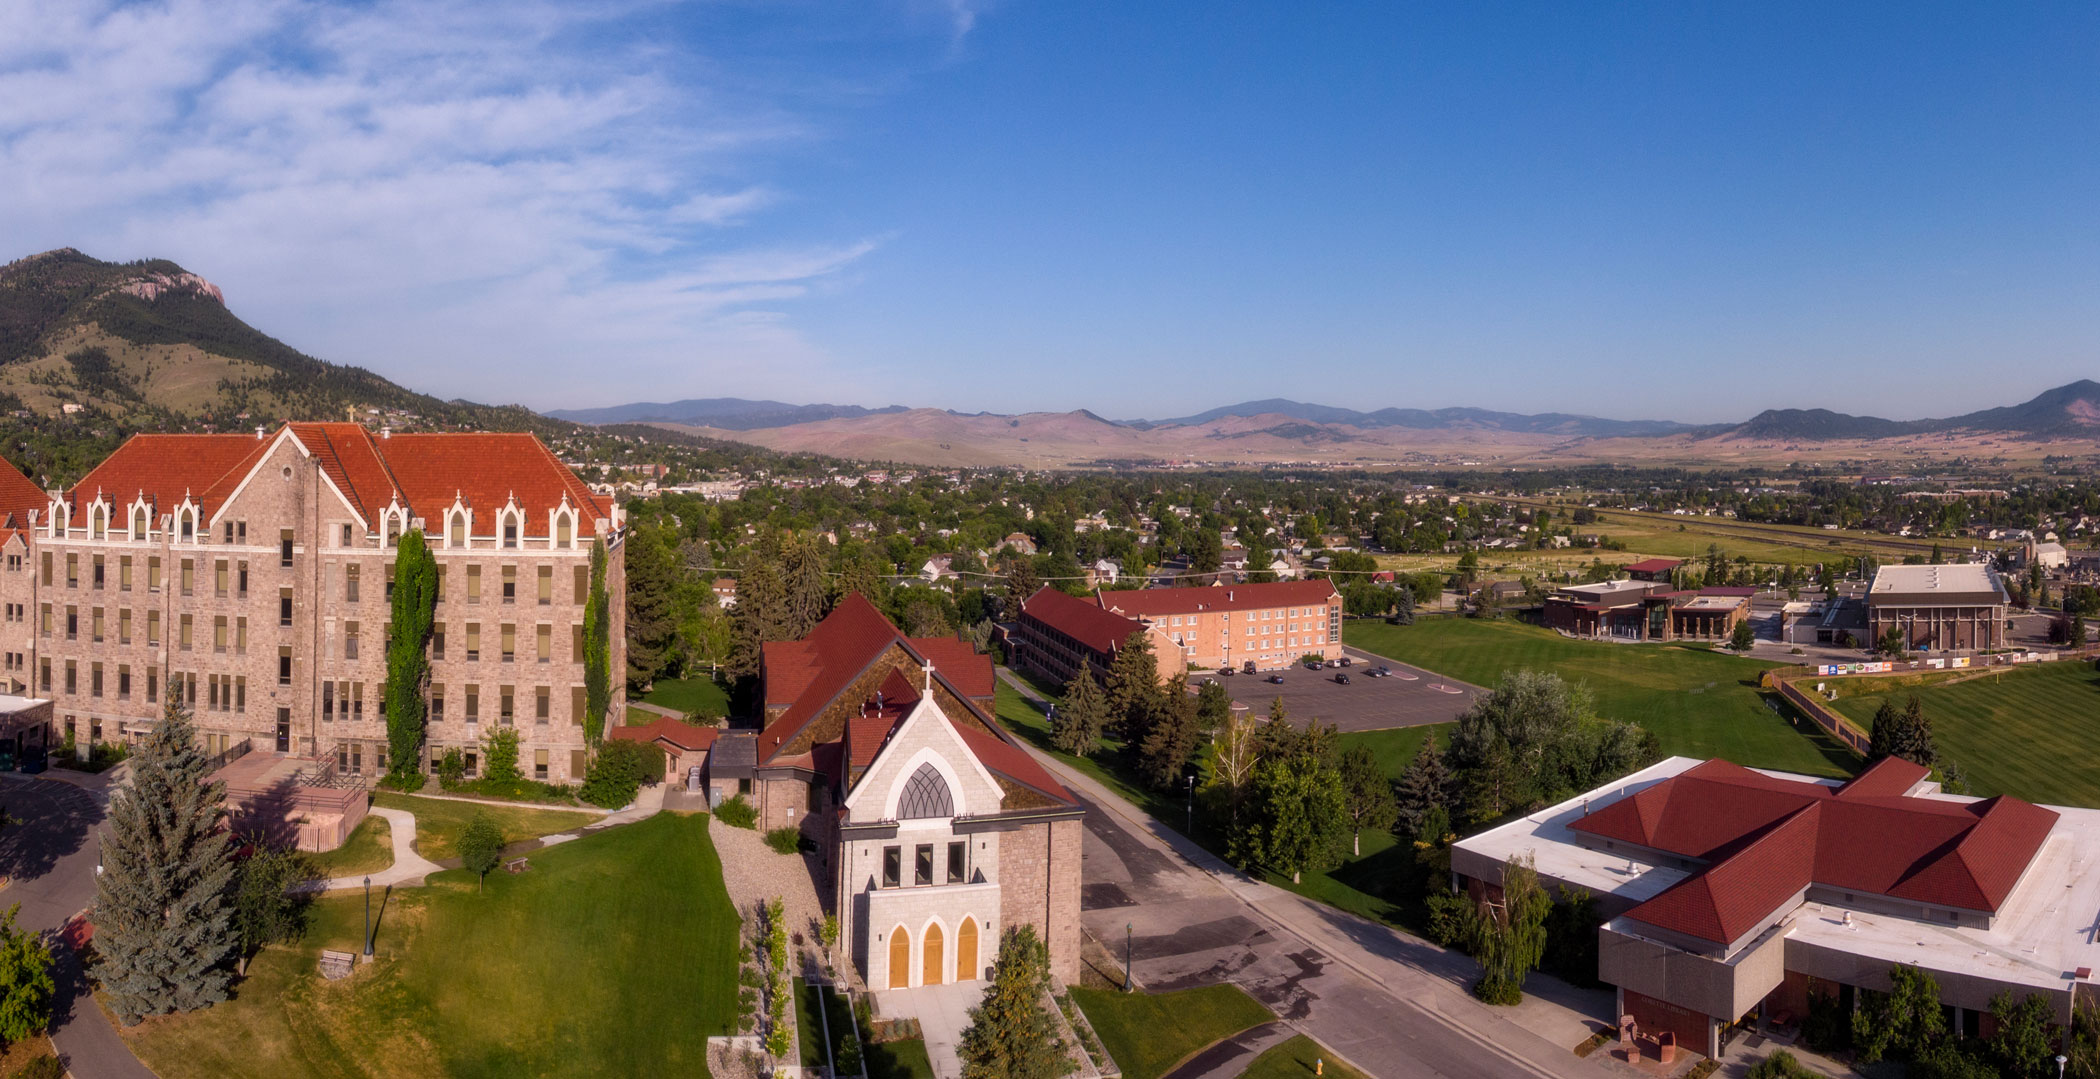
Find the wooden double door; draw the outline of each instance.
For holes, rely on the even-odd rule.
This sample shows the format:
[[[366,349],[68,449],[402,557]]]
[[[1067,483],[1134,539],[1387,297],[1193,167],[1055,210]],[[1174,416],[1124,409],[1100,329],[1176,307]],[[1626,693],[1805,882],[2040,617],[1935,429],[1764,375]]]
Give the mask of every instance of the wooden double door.
[[[896,989],[910,987],[913,962],[917,959],[921,985],[938,985],[945,981],[946,938],[940,923],[934,922],[927,925],[915,957],[912,939],[908,930],[900,925],[892,929],[889,942],[889,988]],[[955,934],[956,981],[977,980],[979,971],[978,951],[979,931],[974,918],[964,918]]]

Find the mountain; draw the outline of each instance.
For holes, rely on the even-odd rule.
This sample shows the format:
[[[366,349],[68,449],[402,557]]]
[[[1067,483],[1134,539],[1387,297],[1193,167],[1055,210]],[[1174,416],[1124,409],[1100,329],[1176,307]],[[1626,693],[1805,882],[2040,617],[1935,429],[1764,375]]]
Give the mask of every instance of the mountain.
[[[1128,421],[1129,425],[1144,430],[1167,426],[1199,426],[1223,419],[1271,415],[1285,416],[1314,424],[1343,425],[1366,429],[1393,427],[1432,430],[1458,427],[1578,437],[1649,437],[1695,431],[1695,426],[1672,421],[1616,420],[1564,413],[1524,414],[1460,407],[1431,410],[1387,408],[1372,412],[1272,398],[1216,408],[1191,416],[1159,421]]]
[[[1768,410],[1739,425],[1714,433],[1719,437],[1745,439],[1784,439],[1810,441],[1867,440],[1939,433],[1964,433],[2018,436],[2030,438],[2064,437],[2078,439],[2100,437],[2100,382],[2083,379],[2043,392],[2025,403],[1977,411],[1949,418],[1900,421],[1839,413],[1824,409]]]
[[[743,431],[834,419],[907,412],[906,407],[897,405],[871,409],[856,405],[794,405],[777,401],[734,398],[706,398],[663,403],[644,402],[596,408],[554,410],[546,413],[549,417],[585,424],[642,423],[668,423]]]
[[[436,424],[544,432],[560,427],[525,409],[446,401],[405,389],[370,371],[315,359],[253,328],[229,311],[221,288],[169,260],[107,263],[67,247],[0,265],[0,409],[17,418],[73,417],[106,433],[147,428],[177,430],[203,425],[231,428],[283,419],[333,419],[377,409]]]

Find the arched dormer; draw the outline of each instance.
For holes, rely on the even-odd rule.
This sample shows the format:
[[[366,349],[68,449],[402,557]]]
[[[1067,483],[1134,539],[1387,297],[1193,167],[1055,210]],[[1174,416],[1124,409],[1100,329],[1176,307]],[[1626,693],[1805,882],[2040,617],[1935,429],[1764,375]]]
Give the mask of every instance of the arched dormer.
[[[89,534],[92,539],[101,540],[107,538],[111,514],[111,507],[102,494],[98,491],[96,498],[89,506]]]
[[[70,524],[72,508],[69,502],[61,497],[52,501],[48,535],[55,537],[63,537]]]
[[[953,793],[945,777],[930,762],[921,764],[906,780],[899,798],[897,819],[948,818],[955,815]]]
[[[198,528],[201,517],[199,508],[186,491],[184,499],[177,507],[175,513],[175,533],[178,540],[184,542],[196,542],[199,538]]]
[[[397,492],[388,505],[381,513],[380,529],[383,546],[389,548],[398,546],[399,540],[409,528],[409,510],[400,504]]]
[[[443,511],[444,535],[443,545],[447,548],[468,548],[472,532],[472,510],[464,501],[460,493],[456,492],[454,502]]]
[[[509,550],[521,546],[525,530],[525,515],[517,503],[513,492],[503,508],[498,511],[497,524],[498,546]]]
[[[128,522],[128,538],[135,541],[147,539],[150,533],[153,516],[151,507],[142,493],[129,507],[127,512]]]
[[[570,502],[565,492],[560,505],[553,509],[550,514],[550,547],[554,549],[569,549],[575,547],[578,515],[576,509]]]

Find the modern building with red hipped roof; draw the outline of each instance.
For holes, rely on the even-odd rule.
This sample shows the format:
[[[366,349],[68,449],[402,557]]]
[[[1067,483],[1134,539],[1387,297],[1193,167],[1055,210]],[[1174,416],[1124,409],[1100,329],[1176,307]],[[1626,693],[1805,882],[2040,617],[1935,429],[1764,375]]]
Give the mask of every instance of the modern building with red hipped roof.
[[[593,546],[604,541],[607,592],[624,593],[624,549],[618,508],[597,496],[530,434],[392,434],[351,423],[293,423],[248,434],[145,434],[132,437],[69,490],[44,495],[19,571],[0,574],[0,590],[25,613],[5,626],[6,675],[55,703],[56,739],[71,738],[83,753],[93,741],[128,739],[156,723],[169,696],[188,704],[207,750],[232,756],[248,750],[307,759],[306,772],[332,771],[352,784],[386,769],[386,639],[395,556],[404,533],[423,530],[440,569],[427,700],[427,758],[457,749],[477,772],[487,731],[515,729],[525,775],[554,782],[579,780],[585,767],[583,621]],[[624,669],[624,604],[611,603],[611,670]],[[7,513],[7,484],[0,481],[0,513]]]
[[[1081,662],[1092,664],[1098,677],[1133,632],[1149,634],[1162,680],[1193,667],[1263,670],[1287,667],[1310,654],[1333,660],[1341,657],[1342,598],[1333,583],[1315,580],[1095,592],[1089,599],[1076,599],[1046,588],[1026,601],[1014,632],[1015,663],[1062,682],[1075,675]]]
[[[755,736],[752,782],[763,827],[798,826],[821,851],[819,891],[828,894],[841,923],[841,947],[871,988],[903,988],[983,978],[1006,928],[1032,924],[1049,946],[1054,975],[1067,982],[1078,974],[1082,806],[1042,765],[991,717],[995,685],[991,660],[960,639],[905,637],[865,598],[853,592],[802,640],[766,644],[763,656],[764,726]],[[732,738],[724,737],[716,753],[727,756]]]
[[[1073,679],[1084,665],[1098,682],[1105,682],[1117,653],[1127,646],[1134,634],[1148,636],[1162,683],[1185,669],[1182,647],[1161,627],[1103,608],[1094,600],[1078,598],[1047,585],[1025,601],[1010,639],[1012,664],[1062,685]]]
[[[1967,1031],[1977,1033],[1996,993],[2038,994],[2053,1001],[2067,1028],[2074,994],[2100,963],[2090,924],[2100,906],[2100,811],[2043,807],[2005,796],[1983,799],[1944,795],[1923,767],[1892,757],[1843,782],[1749,769],[1724,761],[1674,757],[1572,800],[1463,840],[1453,850],[1454,881],[1482,900],[1498,901],[1503,867],[1511,856],[1532,858],[1544,883],[1563,892],[1580,887],[1596,897],[1605,922],[1599,931],[1599,978],[1617,988],[1619,1015],[1630,1015],[1644,1031],[1673,1033],[1680,1045],[1715,1056],[1732,1031],[1800,1021],[1813,991],[1849,1003],[1857,989],[1887,990],[1892,965],[1918,965],[1932,974]]]

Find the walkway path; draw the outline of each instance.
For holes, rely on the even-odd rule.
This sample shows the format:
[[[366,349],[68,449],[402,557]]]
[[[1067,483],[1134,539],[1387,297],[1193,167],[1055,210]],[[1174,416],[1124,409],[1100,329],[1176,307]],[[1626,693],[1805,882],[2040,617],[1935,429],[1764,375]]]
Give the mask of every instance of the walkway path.
[[[410,811],[373,806],[368,812],[387,821],[390,829],[393,865],[373,873],[325,880],[312,889],[321,891],[362,887],[367,883],[384,887],[421,885],[430,874],[439,871],[441,867],[417,853],[412,846],[416,833],[415,816]]]
[[[1165,1075],[1162,1079],[1234,1079],[1245,1072],[1252,1061],[1271,1048],[1291,1038],[1298,1032],[1287,1023],[1277,1021],[1259,1025],[1222,1040],[1199,1052]]]
[[[968,1012],[981,1002],[988,983],[980,979],[905,989],[880,990],[872,993],[878,1017],[914,1017],[918,1019],[926,1051],[937,1079],[961,1079],[959,1047],[962,1034],[972,1023]]]
[[[1526,1004],[1514,1009],[1489,1008],[1466,991],[1477,970],[1471,960],[1393,929],[1250,878],[1117,796],[1098,782],[1031,747],[1036,756],[1087,806],[1082,923],[1118,954],[1129,935],[1137,984],[1156,990],[1232,981],[1269,1006],[1284,1022],[1319,1041],[1344,1061],[1371,1075],[1472,1077],[1610,1075],[1608,1062],[1574,1057],[1572,1047],[1609,1018],[1611,995],[1574,990],[1542,974],[1528,979]],[[1041,697],[1004,669],[999,673],[1031,700]]]

